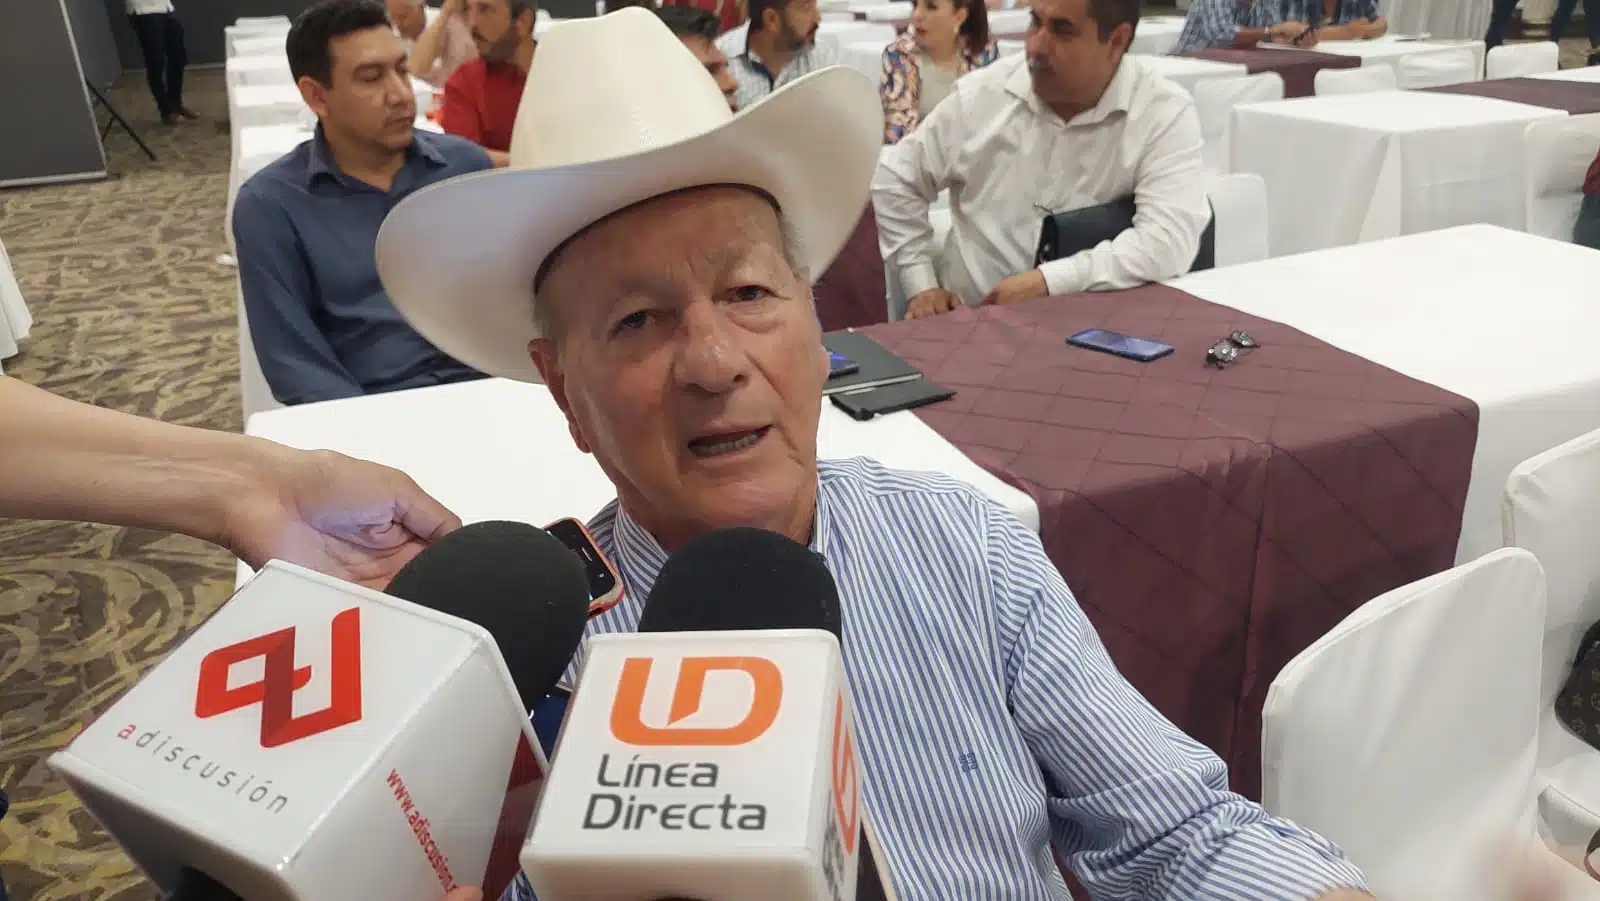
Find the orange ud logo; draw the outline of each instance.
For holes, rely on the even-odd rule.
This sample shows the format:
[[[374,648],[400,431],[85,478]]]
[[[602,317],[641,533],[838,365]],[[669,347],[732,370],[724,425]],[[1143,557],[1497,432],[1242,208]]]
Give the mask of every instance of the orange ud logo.
[[[859,833],[859,784],[853,743],[844,714],[844,700],[842,692],[836,703],[832,760],[832,783],[835,811],[844,849],[848,853],[854,852]]]
[[[624,662],[611,716],[611,730],[618,741],[637,746],[679,746],[726,747],[746,744],[762,736],[775,722],[781,704],[783,689],[781,673],[772,661],[757,657],[689,657],[681,660],[666,724],[660,727],[646,725],[643,720],[643,704],[654,661],[650,658],[628,658]],[[707,675],[719,671],[739,672],[748,677],[754,689],[750,707],[741,722],[717,729],[674,726],[701,709]]]
[[[312,667],[295,667],[295,627],[290,627],[212,651],[201,661],[194,714],[202,720],[256,704],[262,705],[260,744],[267,748],[277,747],[361,720],[362,694],[359,608],[352,607],[336,615],[331,622],[331,699],[328,707],[299,716],[292,715],[293,694],[310,683]],[[232,688],[228,686],[230,672],[237,663],[263,657],[263,677],[258,681]]]

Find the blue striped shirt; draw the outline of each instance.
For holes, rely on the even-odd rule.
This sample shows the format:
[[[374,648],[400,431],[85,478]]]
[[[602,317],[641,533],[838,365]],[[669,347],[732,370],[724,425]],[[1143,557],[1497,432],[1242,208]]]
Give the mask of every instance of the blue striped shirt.
[[[1284,20],[1303,22],[1318,27],[1324,27],[1347,24],[1359,20],[1375,21],[1379,17],[1377,0],[1338,0],[1331,19],[1325,15],[1326,5],[1325,0],[1285,0]]]
[[[1174,56],[1206,49],[1231,47],[1235,41],[1239,30],[1245,28],[1267,28],[1290,19],[1283,14],[1283,0],[1192,0],[1180,35],[1171,52]]]
[[[1153,898],[1300,901],[1337,887],[1364,887],[1362,876],[1335,846],[1228,791],[1225,766],[1211,751],[1178,731],[1122,678],[1033,531],[975,489],[944,476],[901,473],[861,458],[820,463],[813,548],[825,558],[841,592],[846,667],[856,708],[867,814],[872,819],[899,897],[908,901],[1060,901],[1070,896],[1051,852],[1054,843],[1096,899]],[[589,530],[622,574],[624,602],[590,623],[589,634],[631,631],[667,554],[652,537],[613,504],[597,516]],[[506,897],[530,901],[533,893],[520,873]]]

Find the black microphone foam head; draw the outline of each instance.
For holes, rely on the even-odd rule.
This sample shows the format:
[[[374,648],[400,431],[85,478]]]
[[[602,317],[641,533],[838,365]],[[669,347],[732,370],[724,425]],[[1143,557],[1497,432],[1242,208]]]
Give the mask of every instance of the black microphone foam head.
[[[664,563],[637,625],[640,632],[819,629],[841,637],[841,608],[836,584],[820,555],[778,533],[750,527],[740,527],[713,531],[688,542]]]
[[[587,580],[578,557],[545,530],[523,523],[488,521],[464,526],[431,545],[401,569],[386,589],[387,594],[475,623],[488,631],[496,642],[525,707],[530,709],[554,688],[578,647],[585,627],[589,601]]]

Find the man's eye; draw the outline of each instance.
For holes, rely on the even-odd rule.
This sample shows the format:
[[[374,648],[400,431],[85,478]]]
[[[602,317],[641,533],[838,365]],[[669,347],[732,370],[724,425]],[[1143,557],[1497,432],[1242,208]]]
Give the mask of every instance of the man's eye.
[[[746,302],[757,301],[769,296],[769,292],[764,287],[757,285],[745,285],[738,288],[733,292],[735,299]]]
[[[649,322],[649,313],[645,311],[638,311],[619,320],[613,330],[614,334],[638,329],[643,327]]]

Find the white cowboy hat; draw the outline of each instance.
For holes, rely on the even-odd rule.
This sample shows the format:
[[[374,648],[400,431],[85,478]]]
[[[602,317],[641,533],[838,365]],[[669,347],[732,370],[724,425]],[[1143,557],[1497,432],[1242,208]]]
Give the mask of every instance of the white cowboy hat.
[[[875,86],[854,70],[835,67],[808,74],[734,116],[710,73],[652,11],[632,6],[601,17],[564,22],[540,40],[513,132],[509,168],[466,175],[426,187],[400,202],[383,223],[375,246],[379,273],[390,298],[412,326],[444,352],[485,373],[531,382],[542,381],[526,348],[539,335],[532,316],[535,277],[548,255],[580,230],[630,205],[680,189],[715,184],[750,185],[773,198],[794,230],[812,279],[820,276],[842,248],[860,220],[881,145],[882,111]]]

